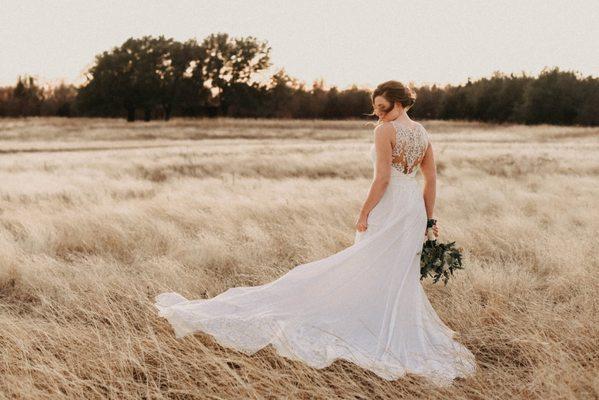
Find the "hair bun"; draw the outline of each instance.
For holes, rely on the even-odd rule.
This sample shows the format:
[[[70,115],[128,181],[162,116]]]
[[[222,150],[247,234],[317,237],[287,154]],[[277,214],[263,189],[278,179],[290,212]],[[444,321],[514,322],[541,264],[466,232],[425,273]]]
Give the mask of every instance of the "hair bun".
[[[398,102],[407,110],[415,104],[417,95],[414,89],[395,80],[391,80],[379,84],[373,92],[371,96],[371,100],[374,108],[374,99],[378,96],[382,96],[391,104]],[[371,116],[375,114],[373,109]]]

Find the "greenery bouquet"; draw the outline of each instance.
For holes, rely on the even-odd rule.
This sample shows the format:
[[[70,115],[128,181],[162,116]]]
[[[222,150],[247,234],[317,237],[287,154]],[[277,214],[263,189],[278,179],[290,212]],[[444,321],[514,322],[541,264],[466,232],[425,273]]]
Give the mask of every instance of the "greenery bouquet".
[[[433,277],[433,283],[437,283],[442,277],[446,286],[450,275],[453,275],[454,270],[459,269],[463,269],[462,262],[462,257],[463,247],[455,248],[455,242],[441,243],[436,241],[433,230],[433,226],[437,223],[435,219],[428,219],[427,224],[427,239],[423,245],[420,262],[421,268],[421,280],[429,276]]]

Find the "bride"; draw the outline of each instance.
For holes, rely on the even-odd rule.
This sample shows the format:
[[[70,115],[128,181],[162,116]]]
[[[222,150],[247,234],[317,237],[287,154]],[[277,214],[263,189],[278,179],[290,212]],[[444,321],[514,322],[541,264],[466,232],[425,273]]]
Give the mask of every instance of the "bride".
[[[454,378],[472,375],[476,369],[475,356],[454,338],[455,331],[446,326],[432,307],[420,282],[420,256],[428,219],[432,218],[435,199],[436,172],[431,138],[423,126],[409,118],[406,112],[415,102],[415,93],[401,82],[389,81],[379,85],[372,94],[373,111],[379,118],[370,152],[375,174],[370,189],[357,218],[354,244],[325,258],[296,266],[280,277],[264,285],[233,287],[210,299],[188,300],[174,291],[157,295],[155,305],[160,315],[169,321],[177,338],[201,331],[208,333],[220,344],[250,355],[271,343],[279,355],[303,362],[315,368],[326,368],[337,359],[344,359],[372,371],[385,380],[394,380],[408,373],[424,376],[434,383],[443,386],[451,384]],[[416,178],[417,169],[424,176],[423,189]],[[435,236],[439,233],[438,227],[434,227]]]

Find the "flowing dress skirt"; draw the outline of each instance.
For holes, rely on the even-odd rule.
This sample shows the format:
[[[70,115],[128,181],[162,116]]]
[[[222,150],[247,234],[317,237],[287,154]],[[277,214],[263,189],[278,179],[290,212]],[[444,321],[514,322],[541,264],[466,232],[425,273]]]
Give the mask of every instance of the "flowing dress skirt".
[[[315,368],[324,368],[337,359],[345,359],[373,372],[385,380],[394,380],[408,373],[424,376],[440,386],[450,385],[455,377],[472,375],[476,368],[474,355],[453,337],[455,332],[444,324],[432,307],[420,282],[420,253],[423,244],[427,217],[420,185],[415,177],[394,177],[368,218],[368,230],[356,233],[354,244],[326,258],[298,265],[277,279],[264,285],[233,287],[212,298],[189,300],[174,291],[157,295],[155,305],[160,315],[169,321],[177,338],[201,331],[211,334],[218,343],[249,355],[269,344],[273,345],[279,355],[303,362]]]

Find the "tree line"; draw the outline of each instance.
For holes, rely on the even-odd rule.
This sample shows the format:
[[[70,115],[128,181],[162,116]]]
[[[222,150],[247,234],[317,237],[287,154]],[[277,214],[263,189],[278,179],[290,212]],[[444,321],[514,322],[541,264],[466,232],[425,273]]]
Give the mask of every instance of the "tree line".
[[[231,38],[226,32],[210,35],[200,42],[193,38],[181,43],[171,38],[147,36],[127,39],[122,45],[96,55],[93,65],[86,73],[86,82],[78,87],[63,83],[53,88],[41,88],[31,76],[18,77],[15,87],[0,87],[0,117],[32,116],[99,117],[125,118],[129,121],[161,119],[168,120],[173,116],[200,117],[228,116],[233,117],[321,119],[339,119],[360,118],[371,111],[370,90],[353,86],[343,90],[334,86],[326,88],[323,80],[316,80],[309,86],[290,76],[281,68],[264,82],[255,81],[256,76],[271,66],[269,44],[252,37]],[[454,119],[533,124],[544,123],[564,125],[599,125],[599,77],[583,77],[577,72],[565,71],[555,68],[546,68],[536,77],[495,72],[492,76],[458,85],[409,85],[416,91],[417,100],[409,112],[414,119]]]

